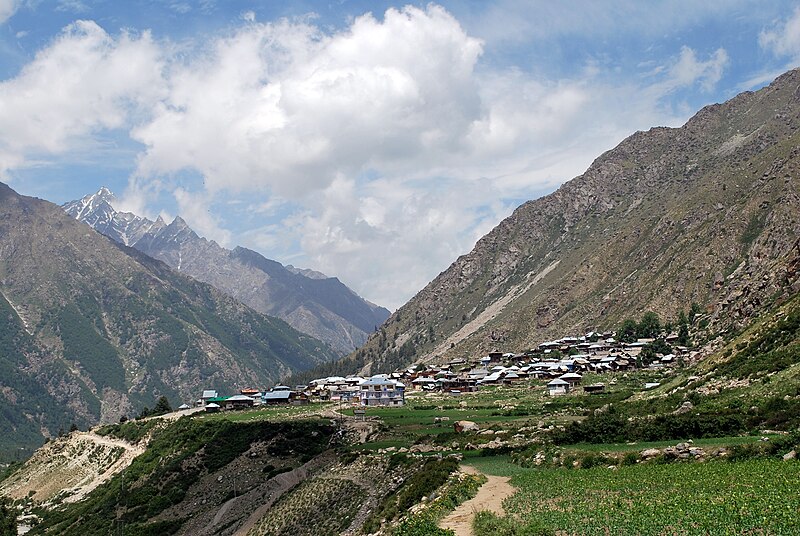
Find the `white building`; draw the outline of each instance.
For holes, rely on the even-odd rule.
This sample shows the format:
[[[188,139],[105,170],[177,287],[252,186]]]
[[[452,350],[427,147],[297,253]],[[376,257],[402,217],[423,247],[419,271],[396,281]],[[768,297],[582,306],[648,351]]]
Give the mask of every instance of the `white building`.
[[[366,380],[360,384],[360,401],[362,406],[400,406],[404,405],[404,397],[405,385],[399,381],[379,375]]]

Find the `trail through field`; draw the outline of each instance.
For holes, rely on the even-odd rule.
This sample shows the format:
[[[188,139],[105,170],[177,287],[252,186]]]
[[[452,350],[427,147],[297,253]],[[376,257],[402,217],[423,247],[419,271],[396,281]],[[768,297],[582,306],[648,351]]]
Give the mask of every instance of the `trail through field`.
[[[447,516],[439,522],[439,526],[444,529],[452,529],[457,536],[472,536],[472,523],[476,512],[486,510],[501,515],[505,514],[501,502],[518,490],[509,484],[510,478],[490,475],[486,475],[487,481],[479,489],[475,497],[463,503]],[[482,474],[475,467],[461,465],[461,471],[472,474]]]

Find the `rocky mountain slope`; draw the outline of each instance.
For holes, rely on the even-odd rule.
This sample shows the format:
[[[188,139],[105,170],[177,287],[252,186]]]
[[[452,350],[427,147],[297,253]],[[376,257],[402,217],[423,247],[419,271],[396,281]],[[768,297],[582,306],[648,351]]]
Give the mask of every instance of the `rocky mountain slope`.
[[[343,355],[350,352],[364,343],[371,332],[388,318],[390,311],[366,301],[338,280],[317,272],[282,265],[246,248],[238,247],[231,251],[197,235],[180,216],[167,225],[160,217],[155,221],[114,209],[115,197],[107,188],[101,188],[98,192],[62,206],[67,213],[120,243],[132,247],[166,263],[181,272],[214,286],[262,313],[282,318],[295,328],[326,342]]]
[[[522,350],[551,338],[617,326],[621,320],[652,310],[668,320],[697,302],[709,312],[711,332],[744,326],[766,306],[797,288],[800,266],[800,70],[788,72],[760,91],[743,93],[723,104],[705,107],[680,128],[656,128],[636,133],[597,159],[584,174],[564,184],[556,192],[521,206],[393,315],[361,350],[342,363],[340,369],[388,369],[411,362],[465,357],[496,350]]]
[[[284,321],[261,314],[204,283],[179,274],[161,262],[112,241],[65,214],[57,205],[20,195],[0,183],[0,397],[3,409],[0,414],[0,451],[8,455],[9,448],[36,444],[75,423],[81,425],[103,421],[115,421],[122,415],[131,415],[164,394],[174,403],[195,401],[201,388],[228,389],[267,386],[289,372],[303,370],[337,357],[329,346],[288,326]]]

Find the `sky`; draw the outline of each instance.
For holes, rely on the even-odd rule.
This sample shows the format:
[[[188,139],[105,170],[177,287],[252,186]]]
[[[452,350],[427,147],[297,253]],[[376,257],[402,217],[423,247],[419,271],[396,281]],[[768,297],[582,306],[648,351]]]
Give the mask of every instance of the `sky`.
[[[109,186],[121,200],[118,208],[153,218],[182,216],[198,233],[226,247],[246,246],[280,262],[336,276],[366,299],[396,310],[523,202],[543,196],[584,171],[594,159],[637,130],[682,124],[704,105],[727,100],[742,91],[758,89],[800,62],[800,7],[795,2],[731,0],[682,1],[521,0],[414,2],[359,1],[135,0],[0,0],[0,179],[19,192],[61,204]]]

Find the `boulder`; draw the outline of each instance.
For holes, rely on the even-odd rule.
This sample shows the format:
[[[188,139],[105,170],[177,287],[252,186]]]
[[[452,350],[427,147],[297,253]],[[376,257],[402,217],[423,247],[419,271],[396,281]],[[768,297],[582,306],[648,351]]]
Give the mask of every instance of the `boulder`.
[[[456,433],[475,432],[479,432],[480,428],[478,424],[474,422],[470,421],[465,421],[463,420],[454,422],[454,430]]]
[[[786,454],[781,458],[785,461],[796,459],[797,454],[795,450],[792,450]]]
[[[647,459],[656,457],[660,455],[661,455],[661,451],[659,449],[655,448],[650,448],[652,449],[648,449],[641,451],[640,455],[643,459]]]

